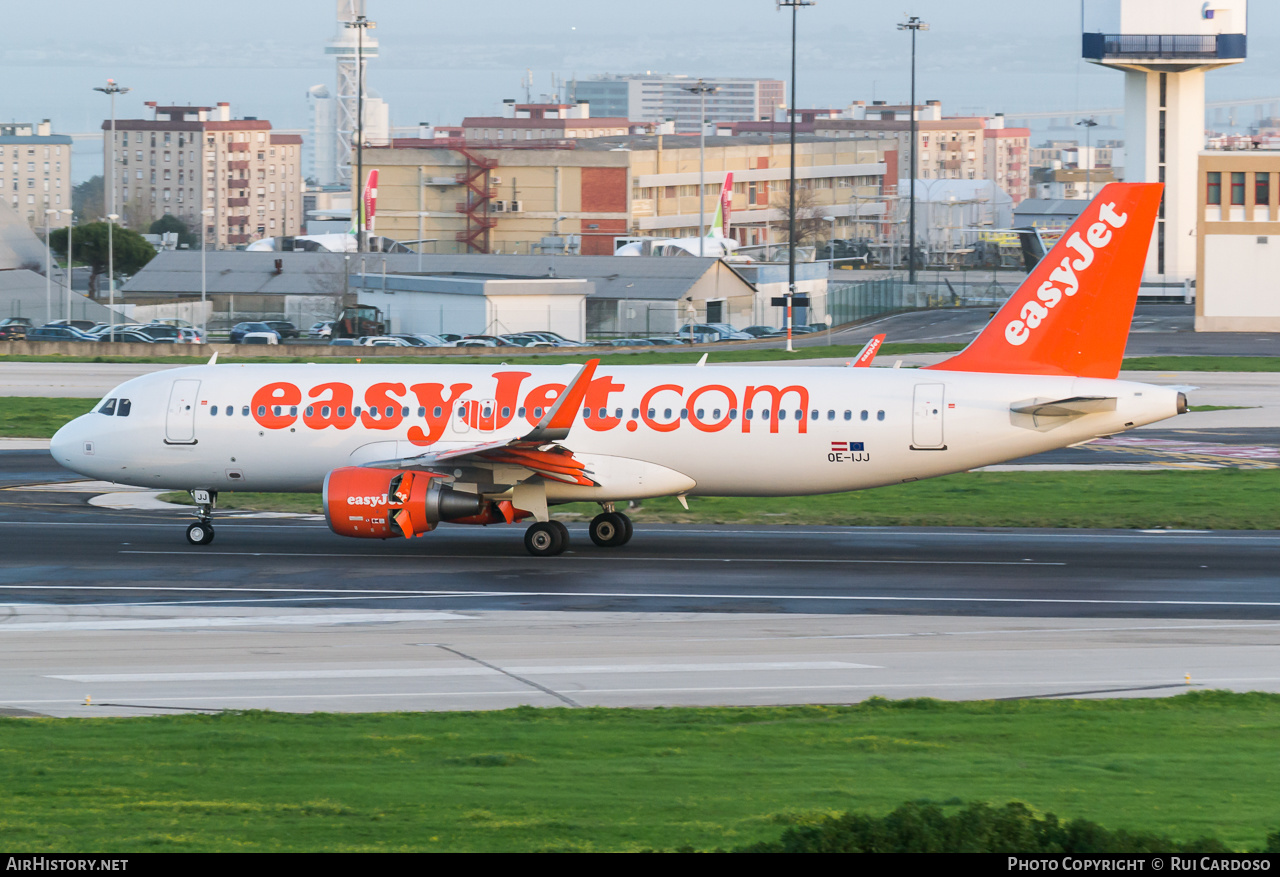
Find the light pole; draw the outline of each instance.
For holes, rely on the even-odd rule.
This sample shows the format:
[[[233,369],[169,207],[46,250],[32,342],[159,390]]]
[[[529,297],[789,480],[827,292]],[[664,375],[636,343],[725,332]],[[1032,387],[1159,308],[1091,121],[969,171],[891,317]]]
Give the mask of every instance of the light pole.
[[[353,198],[354,214],[357,218],[357,252],[363,252],[365,232],[364,225],[365,220],[363,206],[363,168],[362,161],[363,139],[363,35],[365,30],[376,27],[376,22],[370,21],[365,15],[357,15],[354,20],[344,23],[344,27],[358,29],[357,98],[357,139],[356,146],[357,168]]]
[[[1086,171],[1086,200],[1091,200],[1091,170],[1094,162],[1091,150],[1091,129],[1099,124],[1091,117],[1076,122],[1076,126],[1083,126],[1086,131],[1086,158],[1087,162]]]
[[[717,87],[705,85],[703,80],[699,79],[696,85],[684,88],[684,90],[698,95],[700,99],[699,130],[699,192],[698,196],[699,204],[699,257],[704,256],[705,220],[704,198],[705,194],[704,172],[705,166],[705,137],[706,115],[705,107],[706,95],[719,91]]]
[[[796,128],[796,40],[797,12],[799,7],[816,5],[816,0],[775,0],[777,10],[789,6],[792,10],[791,47],[791,85],[788,111],[790,115],[789,137],[790,147],[790,161],[788,223],[788,285],[786,314],[787,330],[787,350],[792,352],[792,302],[796,292],[795,280],[796,216],[795,190],[796,184],[795,146]]]
[[[65,298],[66,320],[71,320],[71,299],[73,272],[72,249],[72,239],[75,217],[72,209],[63,209],[58,211],[68,217],[67,262]]]
[[[206,234],[208,219],[214,212],[213,208],[205,207],[201,210],[201,298],[201,341],[207,343],[208,339],[207,330],[207,314],[205,306],[207,293],[206,252]]]
[[[52,306],[51,275],[52,263],[50,233],[51,235],[50,215],[59,212],[57,209],[47,208],[45,212],[46,268],[46,324],[52,322]]]
[[[119,218],[118,214],[112,213],[107,215],[108,223],[108,268],[110,341],[114,342],[115,321],[114,300],[114,272],[113,229],[116,222]]]
[[[916,36],[918,31],[929,30],[929,25],[916,16],[909,16],[907,21],[896,26],[900,30],[909,30],[911,34],[911,63],[910,130],[909,186],[910,190],[908,258],[909,274],[908,282],[914,285],[916,281],[915,238],[915,181],[917,173],[917,118],[915,88],[915,77]]]
[[[836,228],[837,217],[833,216],[824,216],[822,220],[831,222],[831,234],[829,240],[829,244],[828,248],[830,253],[830,257],[833,265],[835,260],[835,250]]]

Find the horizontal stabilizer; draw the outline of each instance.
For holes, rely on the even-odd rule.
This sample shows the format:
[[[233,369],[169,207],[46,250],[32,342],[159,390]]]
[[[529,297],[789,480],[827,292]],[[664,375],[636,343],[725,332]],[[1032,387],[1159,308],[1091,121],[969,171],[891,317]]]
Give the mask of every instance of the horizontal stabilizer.
[[[1010,409],[1012,413],[1044,417],[1073,417],[1086,414],[1116,411],[1117,397],[1091,396],[1078,396],[1063,399],[1046,401],[1034,400],[1013,404]]]

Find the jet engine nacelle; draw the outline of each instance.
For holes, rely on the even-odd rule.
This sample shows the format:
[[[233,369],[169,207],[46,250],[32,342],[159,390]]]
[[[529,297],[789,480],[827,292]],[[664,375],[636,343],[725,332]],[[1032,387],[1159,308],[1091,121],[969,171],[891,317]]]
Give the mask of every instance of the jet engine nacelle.
[[[512,520],[509,509],[503,509],[479,495],[455,489],[442,481],[440,476],[433,473],[374,469],[361,467],[346,467],[331,471],[326,477],[323,490],[323,507],[329,528],[339,535],[368,538],[412,537],[429,531],[442,521],[456,521],[460,523],[494,523]]]

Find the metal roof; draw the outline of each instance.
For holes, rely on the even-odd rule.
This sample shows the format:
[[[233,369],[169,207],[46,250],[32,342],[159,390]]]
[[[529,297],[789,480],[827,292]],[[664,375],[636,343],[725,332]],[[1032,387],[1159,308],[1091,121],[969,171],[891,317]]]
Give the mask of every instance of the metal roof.
[[[706,274],[718,271],[720,282],[741,286],[740,291],[726,291],[725,295],[750,295],[754,288],[725,262],[715,258],[681,257],[512,255],[349,254],[319,253],[211,251],[207,253],[206,289],[210,293],[282,294],[336,294],[345,288],[344,272],[380,276],[384,266],[388,274],[456,275],[480,279],[560,278],[593,280],[596,291],[593,298],[657,300],[679,300]],[[126,293],[199,293],[201,286],[201,260],[199,251],[166,251],[160,253],[121,289]]]

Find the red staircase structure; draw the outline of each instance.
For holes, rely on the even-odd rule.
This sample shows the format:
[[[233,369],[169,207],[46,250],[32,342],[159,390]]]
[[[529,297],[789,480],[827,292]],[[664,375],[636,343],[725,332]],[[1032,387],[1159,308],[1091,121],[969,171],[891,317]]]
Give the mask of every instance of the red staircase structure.
[[[467,200],[456,204],[456,211],[467,216],[467,229],[456,234],[456,240],[465,243],[468,252],[488,253],[490,249],[489,231],[498,223],[490,214],[490,205],[498,190],[490,187],[490,173],[499,163],[497,159],[483,156],[464,146],[451,146],[451,150],[461,154],[467,161],[465,172],[456,175],[456,181],[467,188]]]

